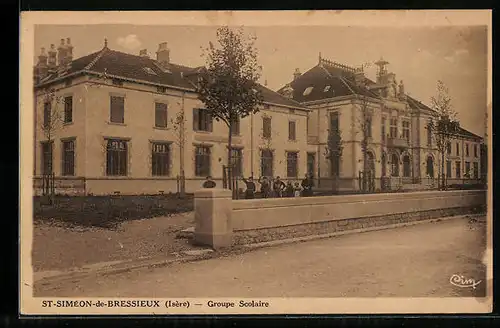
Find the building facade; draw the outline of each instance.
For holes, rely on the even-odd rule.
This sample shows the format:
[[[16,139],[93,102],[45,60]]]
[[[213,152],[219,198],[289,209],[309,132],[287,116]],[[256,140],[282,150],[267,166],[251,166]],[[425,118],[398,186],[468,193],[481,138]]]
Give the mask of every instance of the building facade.
[[[381,189],[382,177],[387,177],[391,188],[416,189],[433,187],[437,185],[437,177],[441,175],[442,161],[446,178],[448,184],[474,183],[481,177],[480,150],[482,138],[462,128],[457,136],[452,139],[445,155],[444,162],[436,146],[436,141],[430,126],[434,117],[434,111],[405,92],[403,81],[397,82],[395,74],[387,70],[388,63],[382,59],[377,62],[378,70],[376,82],[366,78],[362,69],[357,69],[324,59],[320,55],[318,64],[303,74],[296,70],[293,80],[282,88],[278,92],[300,103],[310,109],[308,127],[309,144],[317,146],[319,180],[318,184],[327,188],[331,187],[331,178],[336,173],[340,178],[338,184],[341,189],[360,189],[360,172],[364,170],[365,161],[361,145],[364,140],[367,144],[366,160],[375,184],[374,189]],[[326,158],[324,150],[327,146],[329,131],[338,131],[342,138],[343,152],[337,163]]]
[[[156,59],[149,58],[144,50],[137,56],[111,50],[105,45],[102,50],[76,60],[68,59],[69,51],[63,39],[57,53],[57,66],[54,60],[54,51],[49,52],[49,61],[43,49],[36,69],[35,106],[35,190],[40,190],[42,175],[53,172],[56,178],[56,190],[61,193],[110,194],[151,194],[176,192],[180,186],[178,178],[183,170],[186,180],[186,191],[191,192],[200,188],[206,176],[211,176],[221,185],[223,166],[227,164],[228,127],[210,117],[195,93],[195,84],[199,70],[171,63],[166,42],[159,45]],[[245,177],[263,175],[295,180],[301,179],[308,169],[307,159],[314,150],[307,143],[307,121],[309,109],[263,86],[259,86],[264,98],[263,106],[257,113],[241,119],[232,132],[233,163],[238,175]],[[61,124],[57,127],[53,122],[60,118]]]
[[[109,49],[106,40],[102,50],[74,60],[70,38],[62,39],[58,49],[52,44],[47,54],[43,48],[34,71],[35,85],[34,183],[36,193],[41,190],[43,178],[49,173],[55,175],[56,192],[70,194],[153,194],[179,191],[179,178],[184,172],[187,193],[199,189],[205,178],[211,175],[220,187],[227,156],[228,126],[211,118],[194,91],[200,69],[170,63],[170,50],[165,42],[160,44],[155,58],[150,58],[144,49],[137,56]],[[387,62],[380,60],[377,81],[368,80],[362,71],[320,58],[317,65],[303,74],[296,72],[292,81],[277,92],[258,85],[264,99],[263,105],[257,113],[241,119],[232,132],[232,159],[237,174],[244,177],[279,176],[285,180],[299,181],[306,173],[315,177],[317,188],[332,188],[332,176],[338,176],[335,182],[340,189],[360,189],[359,172],[363,170],[362,133],[362,117],[369,115],[367,158],[377,190],[381,188],[381,177],[390,177],[391,188],[412,187],[431,188],[440,173],[441,161],[431,131],[427,128],[434,114],[431,109],[405,93],[403,82],[397,83],[394,74],[387,71]],[[470,182],[481,177],[481,138],[461,128],[459,136],[452,141],[445,157],[445,170],[448,184]],[[340,131],[344,151],[337,164],[325,156],[329,131]]]

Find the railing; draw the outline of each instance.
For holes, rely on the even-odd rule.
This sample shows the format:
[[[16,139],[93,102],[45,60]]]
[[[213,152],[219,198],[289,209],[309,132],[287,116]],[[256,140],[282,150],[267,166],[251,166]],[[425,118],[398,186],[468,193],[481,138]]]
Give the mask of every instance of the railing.
[[[387,140],[387,144],[389,147],[400,148],[406,148],[409,146],[409,142],[407,139],[401,138],[389,137]]]

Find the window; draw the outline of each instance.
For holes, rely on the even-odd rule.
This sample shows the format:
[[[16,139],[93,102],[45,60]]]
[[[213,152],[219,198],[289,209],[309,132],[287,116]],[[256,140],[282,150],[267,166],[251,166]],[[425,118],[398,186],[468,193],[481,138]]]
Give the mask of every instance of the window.
[[[427,144],[428,146],[432,146],[432,130],[433,124],[431,120],[427,125]]]
[[[308,153],[307,156],[307,174],[312,177],[314,176],[315,168],[315,154],[313,153]]]
[[[447,144],[447,154],[450,155],[451,153],[452,145],[451,147],[451,142],[448,141]]]
[[[477,159],[478,155],[478,150],[477,152],[478,149],[477,144],[474,144],[474,157],[476,157]]]
[[[68,96],[64,98],[64,123],[71,123],[72,121],[72,114],[73,102],[73,98],[72,96]]]
[[[168,105],[164,103],[155,102],[155,127],[164,128],[168,127],[167,126],[168,115],[167,114]]]
[[[446,163],[446,176],[447,178],[451,178],[451,161],[448,160]]]
[[[386,138],[386,118],[384,117],[382,117],[381,130],[381,138],[382,142],[385,142]]]
[[[170,143],[165,143],[156,142],[152,144],[152,176],[166,176],[170,175]]]
[[[308,96],[310,93],[311,95],[311,93],[313,89],[313,87],[308,87],[304,90],[303,95],[304,96]]]
[[[456,161],[455,164],[455,177],[457,178],[461,178],[461,163],[460,161]]]
[[[467,143],[465,143],[465,154],[468,158],[469,154],[469,144]]]
[[[340,157],[338,156],[333,156],[329,158],[330,166],[330,176],[333,177],[339,177],[340,175]]]
[[[339,130],[339,116],[338,112],[333,112],[331,113],[330,114],[330,130],[333,134],[333,132],[338,132]]]
[[[212,132],[213,128],[213,122],[211,113],[208,110],[204,109],[193,109],[193,130],[195,131],[199,131]]]
[[[51,174],[53,171],[52,163],[53,161],[53,143],[51,142],[43,142],[42,145],[42,174]]]
[[[270,139],[271,137],[272,126],[271,125],[271,118],[269,117],[263,117],[263,137],[267,139]]]
[[[62,175],[65,176],[74,176],[75,174],[74,170],[75,164],[75,141],[73,140],[62,141]]]
[[[45,102],[44,105],[44,120],[43,122],[44,128],[48,129],[50,127],[51,121],[51,103],[49,102]]]
[[[296,152],[287,152],[287,177],[297,177],[298,175],[297,164],[298,157],[298,153]]]
[[[365,128],[366,132],[366,136],[367,138],[371,138],[372,136],[372,117],[368,115],[366,118],[365,124],[366,124]]]
[[[233,169],[232,172],[233,176],[242,176],[243,172],[242,167],[242,149],[235,148],[231,148],[231,156]]]
[[[112,82],[113,85],[119,86],[123,86],[123,81],[117,79],[113,79]]]
[[[464,176],[469,178],[471,173],[471,171],[470,162],[465,162],[465,169]]]
[[[205,177],[211,175],[210,173],[211,169],[211,152],[210,147],[204,146],[197,146],[195,149],[195,175],[198,176]]]
[[[239,136],[240,134],[240,119],[241,118],[237,117],[233,120],[231,127],[231,134],[234,136]]]
[[[296,122],[294,121],[289,121],[288,128],[288,139],[291,140],[296,140]]]
[[[261,174],[262,176],[271,177],[273,176],[273,154],[272,150],[268,149],[265,149],[261,151]]]
[[[403,121],[402,123],[403,135],[403,139],[407,140],[409,143],[410,139],[410,122],[408,121]]]
[[[127,141],[118,139],[107,139],[106,170],[106,174],[109,176],[126,176],[127,174],[128,148]]]
[[[403,157],[403,176],[406,177],[410,177],[411,175],[411,164],[410,157],[407,155]]]
[[[115,123],[124,123],[124,97],[118,96],[111,96],[110,99],[110,122]]]
[[[391,158],[391,173],[393,177],[398,177],[399,175],[399,159],[397,155],[395,154],[393,154]]]
[[[473,165],[473,178],[478,179],[479,177],[479,167],[477,162],[474,162]]]
[[[143,70],[147,73],[151,75],[157,75],[156,72],[149,67],[144,67]]]
[[[391,118],[390,121],[390,138],[397,138],[397,118]]]
[[[459,156],[460,154],[460,145],[458,141],[456,144],[456,155]]]
[[[160,93],[166,93],[166,87],[160,86],[157,87],[157,92]]]

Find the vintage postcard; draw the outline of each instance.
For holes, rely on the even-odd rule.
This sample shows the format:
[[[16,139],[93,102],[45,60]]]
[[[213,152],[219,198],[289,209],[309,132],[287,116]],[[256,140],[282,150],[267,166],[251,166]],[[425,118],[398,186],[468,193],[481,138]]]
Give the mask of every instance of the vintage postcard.
[[[21,118],[20,313],[24,315],[147,314],[275,314],[488,313],[492,311],[491,73],[491,11],[399,11],[69,12],[23,12],[21,17],[20,112]]]

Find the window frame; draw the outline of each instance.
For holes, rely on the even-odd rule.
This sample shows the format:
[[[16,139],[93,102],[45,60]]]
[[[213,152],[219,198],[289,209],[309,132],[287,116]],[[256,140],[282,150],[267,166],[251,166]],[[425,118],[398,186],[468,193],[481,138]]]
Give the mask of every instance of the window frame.
[[[171,153],[171,142],[165,141],[151,141],[151,176],[156,177],[167,177],[171,176],[171,162],[172,158]],[[155,149],[156,147],[160,148],[164,147],[167,151],[158,151]],[[157,165],[159,161],[161,165]]]
[[[76,138],[73,138],[69,139],[62,139],[61,142],[61,175],[64,176],[75,176],[76,168],[75,170],[76,164]],[[68,144],[72,144],[72,149],[68,150],[64,147]],[[68,153],[71,153],[71,159],[68,164],[68,159],[67,157]],[[68,172],[68,167],[72,167],[71,168]]]
[[[298,166],[299,152],[297,151],[286,151],[286,164],[287,178],[297,178],[298,176]]]
[[[49,140],[51,141],[41,141],[41,173],[42,175],[46,175],[54,173],[54,164],[53,166],[54,158],[54,144],[53,140]],[[49,150],[47,153],[44,148],[45,146],[49,146]],[[47,159],[46,153],[50,154],[50,158]]]
[[[73,96],[71,95],[69,95],[64,97],[64,115],[63,120],[64,118],[64,124],[68,124],[73,123]],[[68,105],[68,100],[70,100],[70,105]]]
[[[291,141],[295,141],[297,140],[296,135],[296,121],[294,120],[289,120],[288,125],[288,140]],[[293,125],[293,130],[292,128]]]
[[[212,164],[211,166],[212,152],[211,146],[205,145],[195,145],[194,150],[195,154],[194,163],[194,173],[196,177],[204,177],[211,176]],[[206,163],[199,163],[198,160],[204,157],[206,157]],[[207,151],[206,152],[202,154],[198,151],[202,149]],[[208,166],[204,168],[203,169],[203,165],[199,165],[201,164],[205,164]]]
[[[260,152],[260,164],[261,176],[273,177],[274,173],[274,151],[271,149],[261,149]],[[263,156],[265,155],[270,155],[268,156]],[[271,174],[266,174],[269,173]]]
[[[155,101],[154,104],[154,110],[155,116],[154,127],[157,128],[162,129],[166,129],[168,126],[168,103],[159,101]],[[158,124],[159,118],[158,113],[159,115],[159,111],[162,111],[164,115],[164,125],[160,125]]]
[[[263,138],[266,139],[271,139],[272,137],[272,118],[270,117],[265,116],[263,117],[262,118],[262,122]],[[266,126],[266,122],[268,123]]]
[[[106,144],[105,173],[106,176],[114,177],[118,177],[123,176],[125,177],[129,175],[129,146],[130,140],[121,138],[106,138],[105,141]],[[118,144],[118,149],[110,149],[110,145],[114,142]],[[118,160],[118,164],[114,164],[113,160]],[[121,145],[124,145],[124,149],[120,149]],[[117,165],[116,167],[113,165]]]
[[[242,176],[243,174],[243,149],[238,147],[232,147],[231,150],[231,163],[233,167],[233,171],[232,172],[233,176]],[[239,156],[235,156],[236,153]]]
[[[110,105],[109,122],[113,124],[125,124],[125,96],[119,95],[110,95]],[[114,111],[118,109],[120,110],[119,117],[122,121],[115,121],[116,117],[114,116],[118,114]],[[120,99],[122,103],[115,104],[115,106],[112,105],[114,104],[113,100],[117,100]],[[115,107],[120,104],[120,107]]]
[[[193,108],[193,131],[198,132],[213,132],[213,117],[210,112],[206,109],[202,108]]]

